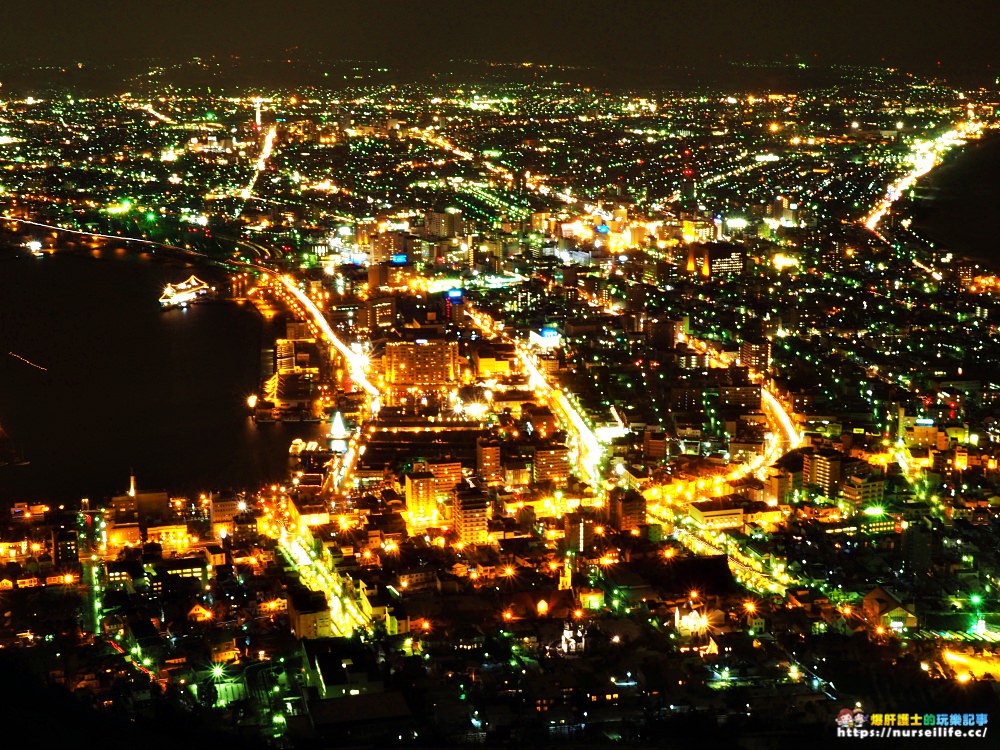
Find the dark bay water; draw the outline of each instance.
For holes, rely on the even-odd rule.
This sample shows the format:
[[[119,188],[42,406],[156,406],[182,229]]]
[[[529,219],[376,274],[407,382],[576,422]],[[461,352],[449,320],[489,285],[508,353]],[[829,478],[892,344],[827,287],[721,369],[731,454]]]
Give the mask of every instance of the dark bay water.
[[[1000,215],[1000,137],[993,136],[969,144],[918,183],[916,191],[918,201],[913,211],[914,227],[920,234],[932,240],[940,247],[1000,269],[1000,238],[995,227]]]
[[[157,301],[165,283],[180,281],[193,272],[207,280],[222,280],[217,270],[196,268],[180,261],[115,249],[62,251],[40,258],[0,246],[0,422],[30,465],[0,467],[0,507],[14,500],[67,500],[103,497],[126,490],[133,467],[140,489],[165,489],[177,494],[255,485],[283,477],[290,440],[315,435],[319,426],[306,424],[254,426],[247,415],[246,398],[258,385],[261,363],[261,344],[276,335],[251,306],[217,300],[183,310],[161,312]],[[47,369],[43,371],[9,355],[10,351]]]

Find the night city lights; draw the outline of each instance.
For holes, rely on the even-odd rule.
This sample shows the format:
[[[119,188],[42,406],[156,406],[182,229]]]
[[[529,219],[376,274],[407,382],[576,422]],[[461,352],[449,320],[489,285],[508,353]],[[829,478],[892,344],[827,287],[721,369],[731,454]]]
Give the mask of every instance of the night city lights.
[[[179,0],[169,13],[138,3],[132,15],[81,6],[43,35],[44,9],[14,1],[0,60],[0,684],[12,734],[23,721],[43,748],[95,737],[94,747],[211,747],[842,747],[864,738],[985,748],[1000,711],[1000,299],[1000,257],[993,220],[1000,215],[1000,81],[991,54],[954,41],[996,32],[996,10],[948,19],[924,0],[902,10],[853,2],[815,12],[782,0],[769,10],[725,0],[711,19],[699,3],[481,2],[277,5],[248,0],[236,10]]]

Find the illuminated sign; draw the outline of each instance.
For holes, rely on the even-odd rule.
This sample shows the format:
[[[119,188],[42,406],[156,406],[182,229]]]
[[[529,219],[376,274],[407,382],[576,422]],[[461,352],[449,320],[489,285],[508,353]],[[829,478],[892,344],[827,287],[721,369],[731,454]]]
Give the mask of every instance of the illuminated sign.
[[[934,419],[928,418],[919,418],[914,421],[917,426],[933,426],[935,423]]]
[[[447,292],[447,296],[451,299],[460,299],[463,293],[461,289],[452,289]]]
[[[404,254],[395,254],[391,256],[391,262],[394,264],[405,264],[407,261],[407,256],[404,252]]]
[[[561,345],[561,335],[553,328],[543,328],[540,332],[532,331],[529,332],[529,343],[534,346],[550,349]]]

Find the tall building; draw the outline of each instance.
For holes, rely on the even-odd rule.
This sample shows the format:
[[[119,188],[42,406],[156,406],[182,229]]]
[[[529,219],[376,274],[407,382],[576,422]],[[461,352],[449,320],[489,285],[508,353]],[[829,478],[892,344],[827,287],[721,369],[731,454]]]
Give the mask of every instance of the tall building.
[[[213,536],[218,536],[220,532],[224,529],[230,534],[234,531],[232,522],[234,517],[241,512],[240,502],[236,497],[230,496],[212,496],[210,502],[210,516],[213,532]],[[245,511],[246,506],[242,505]]]
[[[842,483],[842,466],[843,454],[829,449],[818,449],[803,454],[803,485],[817,485],[826,497],[833,499],[837,497]]]
[[[416,464],[412,472],[406,475],[404,481],[404,492],[411,529],[422,530],[435,523],[437,516],[436,486],[434,474],[427,470],[426,464]]]
[[[431,210],[424,213],[425,236],[433,238],[450,238],[460,236],[464,230],[464,224],[461,211],[457,209],[450,209],[440,212]]]
[[[743,248],[737,246],[720,243],[710,244],[692,244],[688,246],[688,255],[686,267],[688,274],[701,276],[706,278],[711,277],[742,275],[744,271],[745,261]]]
[[[691,149],[687,148],[682,152],[681,185],[681,196],[688,201],[694,201],[697,197],[697,180],[695,172],[695,161]]]
[[[490,502],[486,494],[477,489],[460,490],[456,496],[453,509],[454,527],[459,540],[464,544],[486,544],[488,540],[488,525],[490,513]]]
[[[78,532],[74,529],[62,529],[53,533],[53,546],[55,562],[58,565],[75,564],[79,562],[79,543]]]
[[[405,256],[407,252],[407,233],[400,231],[393,231],[380,234],[375,237],[370,257],[370,262],[375,264],[389,262],[395,257],[401,256]]]
[[[439,463],[432,463],[426,464],[427,470],[431,472],[434,477],[435,494],[437,498],[447,497],[462,480],[462,467],[460,462],[443,462]]]
[[[569,477],[570,471],[570,465],[567,446],[559,444],[551,444],[544,446],[537,447],[534,452],[533,473],[534,482],[551,481],[557,485],[563,485]]]
[[[769,365],[771,356],[771,343],[765,339],[761,338],[759,339],[747,339],[742,342],[740,346],[740,361],[742,365],[756,371],[762,372],[766,371]]]
[[[646,523],[646,499],[642,494],[636,491],[628,491],[615,494],[609,501],[609,520],[612,527],[620,531],[629,531],[638,530],[639,526]]]
[[[490,482],[502,481],[503,476],[501,461],[501,447],[499,441],[494,441],[480,436],[477,440],[476,456],[477,460],[477,475],[485,481]]]
[[[592,548],[596,525],[595,521],[591,518],[578,513],[569,513],[564,516],[564,530],[567,549],[580,553],[585,552]]]
[[[458,345],[455,341],[419,339],[413,341],[401,341],[389,342],[386,347],[385,364],[386,381],[391,385],[443,385],[457,382],[459,378]]]
[[[901,538],[901,552],[904,564],[907,570],[925,572],[931,568],[934,541],[934,535],[931,529],[922,521],[914,521],[909,523],[902,533]]]
[[[385,329],[390,328],[396,323],[396,298],[391,296],[370,298],[367,302],[367,314],[366,327],[370,330],[374,331],[380,329]]]
[[[884,497],[884,480],[880,475],[852,475],[847,477],[843,484],[844,501],[856,511],[862,511],[866,508],[880,505]]]
[[[666,458],[667,454],[667,436],[664,430],[647,426],[643,433],[643,456],[646,461],[657,461]]]

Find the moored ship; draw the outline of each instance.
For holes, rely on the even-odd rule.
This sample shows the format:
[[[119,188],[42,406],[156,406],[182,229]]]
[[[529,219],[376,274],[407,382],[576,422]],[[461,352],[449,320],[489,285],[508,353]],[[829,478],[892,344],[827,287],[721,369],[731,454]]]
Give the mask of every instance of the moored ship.
[[[167,284],[159,300],[162,309],[169,309],[177,307],[184,307],[201,298],[208,296],[214,292],[214,288],[210,286],[205,282],[192,275],[187,280],[174,284]]]

